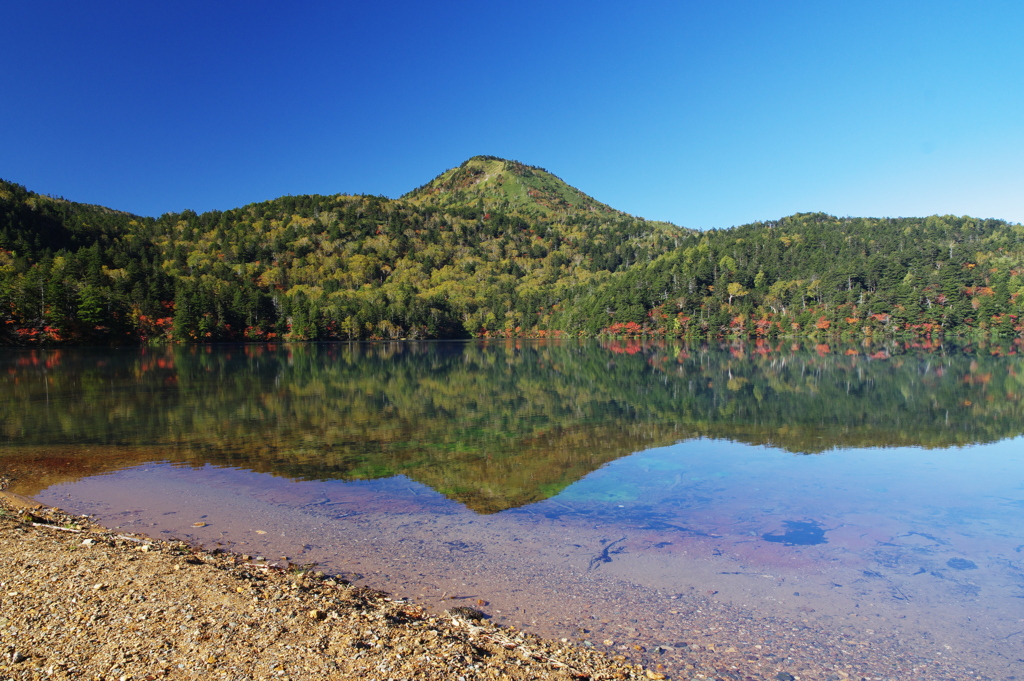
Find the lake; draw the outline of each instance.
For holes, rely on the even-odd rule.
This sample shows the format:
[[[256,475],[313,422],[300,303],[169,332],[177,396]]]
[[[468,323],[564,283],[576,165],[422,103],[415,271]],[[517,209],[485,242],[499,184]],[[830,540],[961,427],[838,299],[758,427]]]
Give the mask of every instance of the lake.
[[[281,566],[312,566],[439,610],[457,605],[478,607],[497,621],[632,657],[681,678],[767,678],[786,672],[802,679],[891,678],[1024,678],[1024,455],[1024,370],[1015,345],[747,343],[718,346],[617,340],[255,345],[5,351],[0,357],[1,473],[11,478],[11,490],[128,531],[224,547]]]

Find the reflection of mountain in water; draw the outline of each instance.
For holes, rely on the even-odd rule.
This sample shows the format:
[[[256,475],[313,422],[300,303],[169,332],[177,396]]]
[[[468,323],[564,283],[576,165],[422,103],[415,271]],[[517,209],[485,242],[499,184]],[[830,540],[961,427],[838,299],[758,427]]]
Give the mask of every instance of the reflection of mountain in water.
[[[1024,432],[1024,368],[1015,356],[953,350],[898,354],[892,348],[870,355],[749,346],[708,349],[665,344],[611,343],[606,346],[517,342],[484,344],[456,343],[192,347],[151,350],[65,350],[10,353],[2,360],[0,411],[8,470],[36,464],[39,485],[150,460],[235,466],[297,478],[373,478],[403,473],[480,512],[492,512],[547,498],[606,462],[638,450],[695,437],[724,438],[809,454],[842,447],[915,445],[941,447],[1004,439]]]

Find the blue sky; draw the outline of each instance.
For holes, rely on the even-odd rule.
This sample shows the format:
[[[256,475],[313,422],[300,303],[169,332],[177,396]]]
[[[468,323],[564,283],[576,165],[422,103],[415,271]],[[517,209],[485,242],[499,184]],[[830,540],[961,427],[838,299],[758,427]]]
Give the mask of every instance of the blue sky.
[[[154,216],[167,211],[225,209],[286,194],[370,193],[396,197],[475,154],[497,155],[544,167],[599,200],[631,213],[698,228],[723,227],[805,211],[861,216],[970,215],[1024,222],[1024,62],[1018,42],[1024,28],[1024,2],[707,2],[372,2],[34,2],[5,5],[0,77],[0,176],[36,191]]]

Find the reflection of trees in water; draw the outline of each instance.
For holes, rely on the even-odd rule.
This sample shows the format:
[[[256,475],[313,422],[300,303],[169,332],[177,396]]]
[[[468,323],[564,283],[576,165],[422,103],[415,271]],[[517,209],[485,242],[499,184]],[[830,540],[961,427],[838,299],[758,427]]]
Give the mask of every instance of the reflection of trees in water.
[[[798,348],[740,344],[724,347],[614,341],[604,344],[501,342],[485,343],[416,343],[195,347],[110,351],[85,349],[12,353],[1,361],[0,421],[8,445],[117,445],[137,449],[141,461],[157,448],[173,461],[227,464],[299,478],[368,478],[405,474],[481,511],[493,511],[549,497],[603,463],[638,450],[694,437],[723,438],[810,453],[841,447],[914,445],[936,447],[998,440],[1022,433],[1024,377],[1018,358],[997,356],[1001,349],[906,351],[898,346],[870,349]]]
[[[836,448],[886,446],[946,447],[1001,440],[1024,432],[1022,397],[1024,393],[1024,369],[1014,350],[996,346],[977,348],[909,348],[896,344],[865,349],[859,346],[832,348],[827,345],[755,344],[740,344],[711,348],[659,343],[641,344],[641,352],[623,353],[626,342],[605,343],[609,351],[618,350],[617,361],[635,369],[641,360],[651,367],[651,375],[662,377],[661,387],[649,398],[634,386],[628,394],[632,403],[650,405],[652,419],[676,420],[708,437],[720,437],[753,444],[766,444],[801,453],[816,453]]]

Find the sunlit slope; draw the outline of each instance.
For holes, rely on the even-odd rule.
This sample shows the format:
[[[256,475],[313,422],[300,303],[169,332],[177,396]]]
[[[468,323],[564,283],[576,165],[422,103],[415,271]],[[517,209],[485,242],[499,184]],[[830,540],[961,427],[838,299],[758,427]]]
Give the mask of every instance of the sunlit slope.
[[[547,218],[555,215],[581,212],[627,217],[624,213],[617,211],[585,194],[544,169],[490,156],[475,156],[457,167],[444,172],[426,184],[400,197],[405,201],[421,205],[442,206],[466,206],[481,205],[484,209],[527,214]]]
[[[641,221],[651,229],[673,239],[697,232],[662,221],[652,221],[630,215],[607,205],[586,194],[545,169],[511,160],[490,156],[476,156],[434,178],[428,183],[402,196],[402,200],[413,204],[446,208],[475,207],[490,211],[514,215],[541,222],[576,220],[593,223],[613,221]]]

